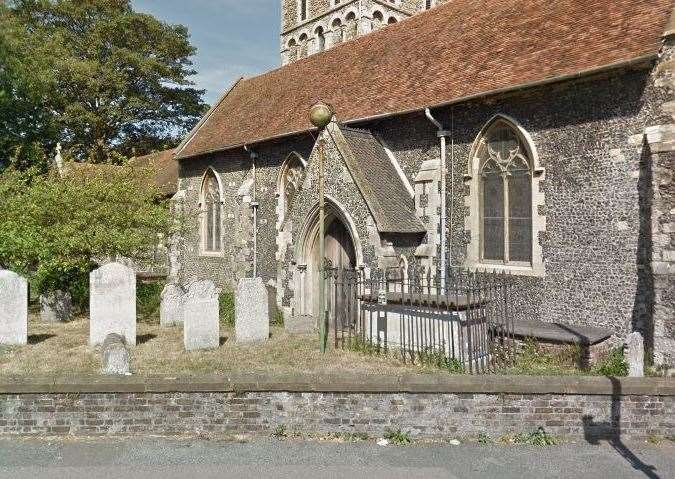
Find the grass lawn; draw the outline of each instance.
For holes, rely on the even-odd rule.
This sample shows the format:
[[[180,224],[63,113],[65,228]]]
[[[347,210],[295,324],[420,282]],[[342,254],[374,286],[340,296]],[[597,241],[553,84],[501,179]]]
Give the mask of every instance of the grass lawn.
[[[356,352],[330,349],[325,355],[318,353],[318,335],[290,335],[281,327],[272,327],[270,340],[265,343],[250,345],[239,345],[234,342],[234,332],[232,327],[221,326],[221,347],[214,351],[184,352],[182,327],[163,328],[156,324],[138,323],[138,345],[131,350],[131,366],[134,373],[140,375],[179,375],[183,376],[216,373],[239,372],[300,373],[328,373],[349,372],[367,375],[414,373],[438,373],[438,369],[432,366],[403,364],[400,360],[390,357],[369,356]],[[0,347],[0,376],[25,376],[98,374],[100,369],[100,354],[88,345],[89,326],[87,317],[65,324],[42,324],[35,316],[31,316],[29,323],[29,344],[24,347]]]

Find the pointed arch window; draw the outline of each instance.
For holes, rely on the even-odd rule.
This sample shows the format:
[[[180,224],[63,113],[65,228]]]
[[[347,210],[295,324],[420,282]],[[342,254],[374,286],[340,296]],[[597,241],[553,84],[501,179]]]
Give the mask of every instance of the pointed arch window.
[[[508,264],[531,264],[533,259],[533,222],[532,193],[533,163],[523,142],[515,129],[506,122],[497,121],[486,132],[479,152],[480,170],[481,246],[481,261]]]
[[[202,184],[201,199],[202,221],[201,236],[202,250],[206,253],[220,253],[222,250],[222,200],[219,181],[214,171],[209,169],[206,174]]]
[[[297,192],[301,189],[301,184],[305,166],[306,166],[305,160],[298,154],[294,152],[287,157],[282,166],[278,181],[277,190],[279,198],[279,209],[278,213],[281,221],[285,218],[286,214],[290,209]]]

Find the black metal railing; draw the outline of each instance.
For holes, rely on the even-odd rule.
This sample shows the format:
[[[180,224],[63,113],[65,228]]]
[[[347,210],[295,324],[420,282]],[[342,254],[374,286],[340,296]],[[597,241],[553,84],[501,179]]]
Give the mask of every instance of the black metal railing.
[[[328,313],[336,348],[363,349],[376,354],[396,354],[405,362],[430,362],[460,372],[475,374],[490,373],[514,363],[514,327],[515,303],[512,299],[513,279],[509,274],[492,272],[478,272],[452,268],[444,275],[397,269],[371,272],[337,269],[328,269]]]

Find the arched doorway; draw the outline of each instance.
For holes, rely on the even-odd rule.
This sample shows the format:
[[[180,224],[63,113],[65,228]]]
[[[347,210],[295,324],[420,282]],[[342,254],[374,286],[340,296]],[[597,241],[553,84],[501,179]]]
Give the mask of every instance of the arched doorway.
[[[299,246],[297,257],[301,272],[296,289],[296,305],[301,315],[310,315],[318,319],[320,310],[319,297],[320,278],[319,235],[318,208],[314,208],[308,218]],[[325,216],[325,257],[331,268],[342,270],[355,270],[362,260],[360,243],[355,231],[353,223],[343,209],[330,200],[326,205]],[[336,305],[327,300],[328,309],[334,309]],[[327,291],[327,299],[332,295]]]

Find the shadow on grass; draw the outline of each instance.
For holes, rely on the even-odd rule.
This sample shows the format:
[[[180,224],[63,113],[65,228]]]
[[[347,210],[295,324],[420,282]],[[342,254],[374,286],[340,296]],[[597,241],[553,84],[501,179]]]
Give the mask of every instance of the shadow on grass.
[[[28,336],[28,344],[31,345],[36,345],[46,341],[52,338],[56,337],[56,335],[54,334],[39,334],[37,335],[32,335]]]
[[[140,345],[145,344],[157,338],[157,335],[153,334],[144,334],[146,335],[141,335],[137,337],[137,344]]]

